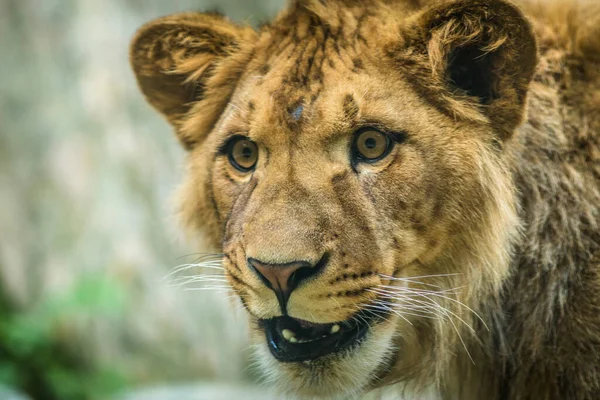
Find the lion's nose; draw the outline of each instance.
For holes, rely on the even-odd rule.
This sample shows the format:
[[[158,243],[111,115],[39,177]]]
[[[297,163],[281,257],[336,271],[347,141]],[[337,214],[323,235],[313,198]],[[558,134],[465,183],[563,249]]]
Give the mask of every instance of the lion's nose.
[[[291,262],[283,264],[276,264],[266,263],[252,258],[248,258],[248,263],[251,269],[253,269],[264,283],[275,292],[283,314],[286,314],[286,304],[293,290],[303,281],[314,275],[323,268],[326,262],[325,255],[317,264],[313,265],[304,261]]]

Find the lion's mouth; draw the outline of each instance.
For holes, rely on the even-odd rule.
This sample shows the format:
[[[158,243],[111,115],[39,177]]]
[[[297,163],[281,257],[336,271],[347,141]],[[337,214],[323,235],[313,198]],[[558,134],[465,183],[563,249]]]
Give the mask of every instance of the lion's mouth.
[[[266,320],[260,322],[265,331],[268,346],[272,354],[280,362],[297,362],[314,360],[323,356],[346,349],[359,344],[368,331],[371,318],[354,318],[348,321],[326,324],[319,324],[292,318],[287,315]]]

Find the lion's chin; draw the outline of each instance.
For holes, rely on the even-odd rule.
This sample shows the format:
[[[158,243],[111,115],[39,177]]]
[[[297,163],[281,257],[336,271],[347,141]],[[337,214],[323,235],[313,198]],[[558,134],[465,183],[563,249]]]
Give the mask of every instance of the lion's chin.
[[[273,345],[265,335],[264,328],[254,334],[254,339],[257,344],[257,355],[261,371],[269,382],[273,384],[283,393],[299,398],[316,398],[344,399],[356,397],[368,390],[376,381],[380,372],[390,361],[396,350],[393,345],[395,326],[391,321],[378,321],[367,325],[363,332],[359,330],[355,331],[361,337],[353,343],[342,346],[334,351],[325,352],[317,357],[300,357],[296,360],[283,360],[273,352]]]

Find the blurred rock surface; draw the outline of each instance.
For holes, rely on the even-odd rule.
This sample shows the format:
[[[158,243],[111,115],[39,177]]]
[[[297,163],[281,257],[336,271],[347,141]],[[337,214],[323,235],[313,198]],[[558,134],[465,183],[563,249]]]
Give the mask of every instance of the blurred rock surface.
[[[6,308],[20,325],[35,324],[36,336],[14,338],[31,342],[54,341],[90,364],[117,369],[133,384],[202,379],[245,383],[257,377],[247,369],[252,353],[247,349],[244,315],[238,315],[227,296],[216,291],[186,291],[166,285],[162,278],[175,266],[193,261],[201,245],[184,243],[173,220],[170,199],[180,179],[184,154],[167,124],[144,102],[128,65],[128,44],[136,29],[153,18],[181,11],[219,10],[239,22],[255,24],[278,11],[284,0],[42,0],[0,1],[0,47],[2,51],[2,71],[0,75],[0,285],[0,311]],[[13,373],[14,364],[5,367]]]

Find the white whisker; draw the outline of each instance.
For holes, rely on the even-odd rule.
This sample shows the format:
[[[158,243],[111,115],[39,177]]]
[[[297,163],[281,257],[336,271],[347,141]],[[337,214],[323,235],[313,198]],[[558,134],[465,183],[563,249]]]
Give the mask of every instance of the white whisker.
[[[175,267],[175,269],[165,276],[163,279],[167,279],[172,276],[196,267],[200,269],[201,268],[213,269],[224,270],[224,269],[220,264],[212,263],[204,263],[206,264],[200,263],[196,263],[192,264],[183,264],[179,266]]]
[[[385,311],[391,311],[400,313],[404,315],[408,315],[418,317],[428,318],[431,319],[435,319],[436,317],[429,315],[421,313],[411,312],[406,312],[403,308],[399,310],[393,310],[391,306],[380,304],[368,304],[363,306],[364,307],[375,313],[375,312],[377,312],[372,310],[377,310],[382,312]],[[381,315],[381,313],[378,314]]]
[[[399,312],[390,307],[383,305],[381,306],[386,310],[394,313],[411,325],[413,325],[410,321]]]
[[[430,288],[440,288],[438,290],[389,285],[382,285],[366,290],[377,295],[382,300],[377,300],[372,304],[364,306],[368,309],[375,309],[393,312],[399,316],[403,314],[407,316],[412,315],[417,317],[434,318],[440,318],[449,322],[452,326],[470,360],[474,362],[460,331],[453,320],[454,316],[476,336],[476,330],[459,315],[438,303],[435,299],[441,299],[452,302],[472,313],[489,330],[481,316],[468,306],[454,297],[460,294],[461,287],[448,289],[444,289],[440,286],[422,282],[417,279],[459,275],[457,274],[425,275],[418,277],[402,278],[379,274],[381,276],[388,279],[392,282],[401,282],[410,284],[426,286]]]
[[[456,276],[461,275],[461,273],[457,273],[439,274],[423,275],[419,276],[412,276],[403,278],[399,277],[396,277],[389,275],[379,273],[378,275],[389,279],[413,279],[432,278],[443,277]]]
[[[188,291],[199,291],[210,290],[217,291],[222,290],[226,292],[233,290],[233,288],[232,287],[220,286],[214,286],[216,287],[210,286],[205,286],[203,287],[198,287],[186,288],[183,290]]]
[[[429,297],[431,293],[427,294],[421,294],[422,297],[438,307],[440,312],[441,312],[447,316],[447,320],[449,321],[456,333],[470,360],[475,364],[473,359],[456,325],[452,319],[450,315],[452,315],[456,317],[460,320],[470,329],[475,333],[474,329],[461,318],[454,313],[442,306],[434,300]]]
[[[461,288],[448,289],[437,291],[426,290],[420,289],[406,288],[391,286],[383,285],[379,285],[378,288],[383,288],[380,290],[387,290],[388,293],[395,294],[402,292],[404,294],[420,294],[418,295],[427,294],[438,294],[443,293],[458,294],[457,290]]]
[[[191,281],[180,283],[172,284],[168,286],[182,288],[188,286],[192,284],[199,284],[197,283],[204,284],[214,283],[217,284],[228,284],[228,282],[226,281],[206,280],[202,281],[203,280],[194,280],[196,281]]]
[[[459,304],[463,306],[467,307],[467,309],[471,311],[477,316],[477,314],[461,302],[458,301],[447,296],[439,295],[440,292],[427,292],[423,293],[413,293],[413,296],[424,298],[430,302],[432,302],[428,304],[434,304],[439,307],[441,306],[428,296],[434,296],[454,301]],[[474,333],[476,333],[472,326],[470,325],[459,316],[453,312],[445,308],[444,307],[444,312],[448,312],[457,318]],[[392,296],[402,296],[397,299],[402,299],[409,298],[405,295],[402,295],[398,293],[393,293],[389,298],[396,298]],[[419,301],[412,298],[411,298],[411,301]]]
[[[483,319],[479,315],[478,313],[468,306],[458,300],[448,296],[446,296],[442,293],[450,293],[455,294],[451,292],[460,288],[438,291],[428,291],[412,290],[403,288],[399,288],[400,291],[406,290],[412,292],[417,296],[429,295],[442,298],[456,303],[461,306],[465,308],[476,316],[480,320],[487,330],[489,330],[489,328]],[[393,289],[396,287],[390,286],[383,286],[389,289]]]
[[[380,274],[378,275],[384,278],[393,281],[404,282],[413,283],[425,286],[440,288],[441,288],[441,286],[429,283],[424,283],[412,278],[405,278],[395,277],[387,275]]]
[[[177,258],[177,259],[181,259],[187,257],[195,256],[197,257],[195,260],[205,259],[216,258],[220,259],[224,257],[224,253],[193,253],[191,254],[184,255],[182,256]]]

